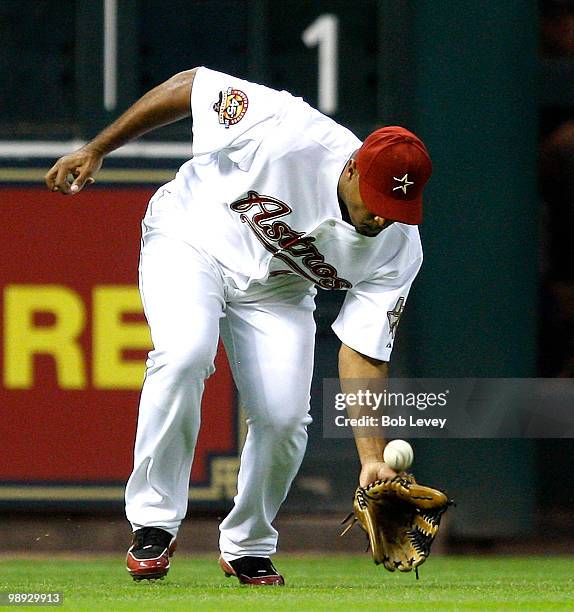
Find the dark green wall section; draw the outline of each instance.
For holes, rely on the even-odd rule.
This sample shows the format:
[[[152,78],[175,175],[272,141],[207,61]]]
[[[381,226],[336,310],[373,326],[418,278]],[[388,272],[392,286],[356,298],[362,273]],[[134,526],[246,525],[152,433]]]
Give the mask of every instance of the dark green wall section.
[[[414,125],[431,150],[435,170],[427,191],[427,213],[422,229],[426,260],[414,297],[417,313],[415,374],[430,376],[531,376],[535,374],[538,246],[538,204],[536,198],[537,82],[537,21],[535,1],[438,2],[431,0],[418,0],[413,22]]]
[[[538,211],[536,191],[537,95],[537,14],[535,1],[440,2],[429,0],[413,2],[410,61],[413,97],[411,104],[413,125],[431,150],[435,170],[427,191],[427,209],[422,231],[426,260],[411,301],[409,364],[414,375],[434,377],[535,377],[537,323]],[[444,442],[418,441],[419,477],[437,478],[437,473],[460,503],[451,517],[451,533],[462,536],[489,537],[521,535],[530,529],[533,519],[534,495],[533,442],[524,440],[456,440]],[[505,516],[499,511],[501,505],[509,509]]]

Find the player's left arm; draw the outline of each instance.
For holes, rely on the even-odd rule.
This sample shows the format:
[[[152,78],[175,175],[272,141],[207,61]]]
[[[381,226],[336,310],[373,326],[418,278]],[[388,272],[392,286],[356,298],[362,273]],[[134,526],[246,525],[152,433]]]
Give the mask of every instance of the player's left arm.
[[[388,375],[388,362],[366,356],[342,343],[339,353],[339,374],[342,392],[346,394],[355,393],[364,388],[365,380],[377,380],[386,379]],[[396,472],[383,462],[383,453],[386,442],[383,436],[374,436],[371,428],[355,427],[353,430],[357,449],[361,465],[359,484],[364,487],[373,481],[396,476]],[[361,416],[361,406],[348,406],[347,411],[350,418],[357,418]],[[368,413],[372,414],[372,410],[368,407]]]

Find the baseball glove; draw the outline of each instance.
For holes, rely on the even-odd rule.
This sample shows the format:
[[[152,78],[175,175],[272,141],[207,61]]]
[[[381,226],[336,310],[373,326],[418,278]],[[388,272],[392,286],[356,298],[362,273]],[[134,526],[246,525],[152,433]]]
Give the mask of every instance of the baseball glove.
[[[376,565],[383,564],[386,569],[393,572],[397,569],[402,572],[408,572],[415,569],[418,578],[418,568],[429,556],[432,543],[437,534],[442,516],[452,502],[439,490],[418,484],[412,475],[402,475],[389,479],[376,481],[365,487],[357,487],[354,498],[354,511],[342,523],[346,523],[354,515],[353,520],[340,535],[344,535],[357,521],[367,534],[373,559]]]

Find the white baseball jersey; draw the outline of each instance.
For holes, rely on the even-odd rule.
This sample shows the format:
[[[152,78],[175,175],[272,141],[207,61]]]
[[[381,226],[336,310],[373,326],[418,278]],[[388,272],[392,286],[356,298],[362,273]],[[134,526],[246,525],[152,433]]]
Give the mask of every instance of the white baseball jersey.
[[[182,166],[173,181],[157,192],[157,199],[166,191],[178,197],[179,209],[171,211],[163,221],[165,228],[204,250],[219,266],[226,281],[243,291],[255,283],[273,283],[278,275],[297,274],[320,288],[347,290],[347,295],[333,329],[342,342],[362,353],[378,359],[389,360],[397,325],[410,287],[422,263],[422,250],[417,227],[395,223],[375,237],[362,236],[342,218],[337,192],[339,177],[351,155],[361,146],[361,141],[348,130],[311,107],[300,98],[202,67],[198,69],[192,89],[193,158]]]

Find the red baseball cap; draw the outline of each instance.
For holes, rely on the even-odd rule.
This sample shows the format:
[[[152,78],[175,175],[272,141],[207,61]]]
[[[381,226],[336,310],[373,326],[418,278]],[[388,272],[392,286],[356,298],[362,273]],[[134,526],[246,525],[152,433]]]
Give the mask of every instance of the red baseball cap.
[[[359,174],[359,190],[366,207],[373,213],[386,219],[413,225],[421,224],[422,218],[422,195],[423,189],[432,172],[432,165],[428,151],[422,141],[411,132],[401,126],[388,126],[375,131],[368,136],[356,155],[356,163]]]

